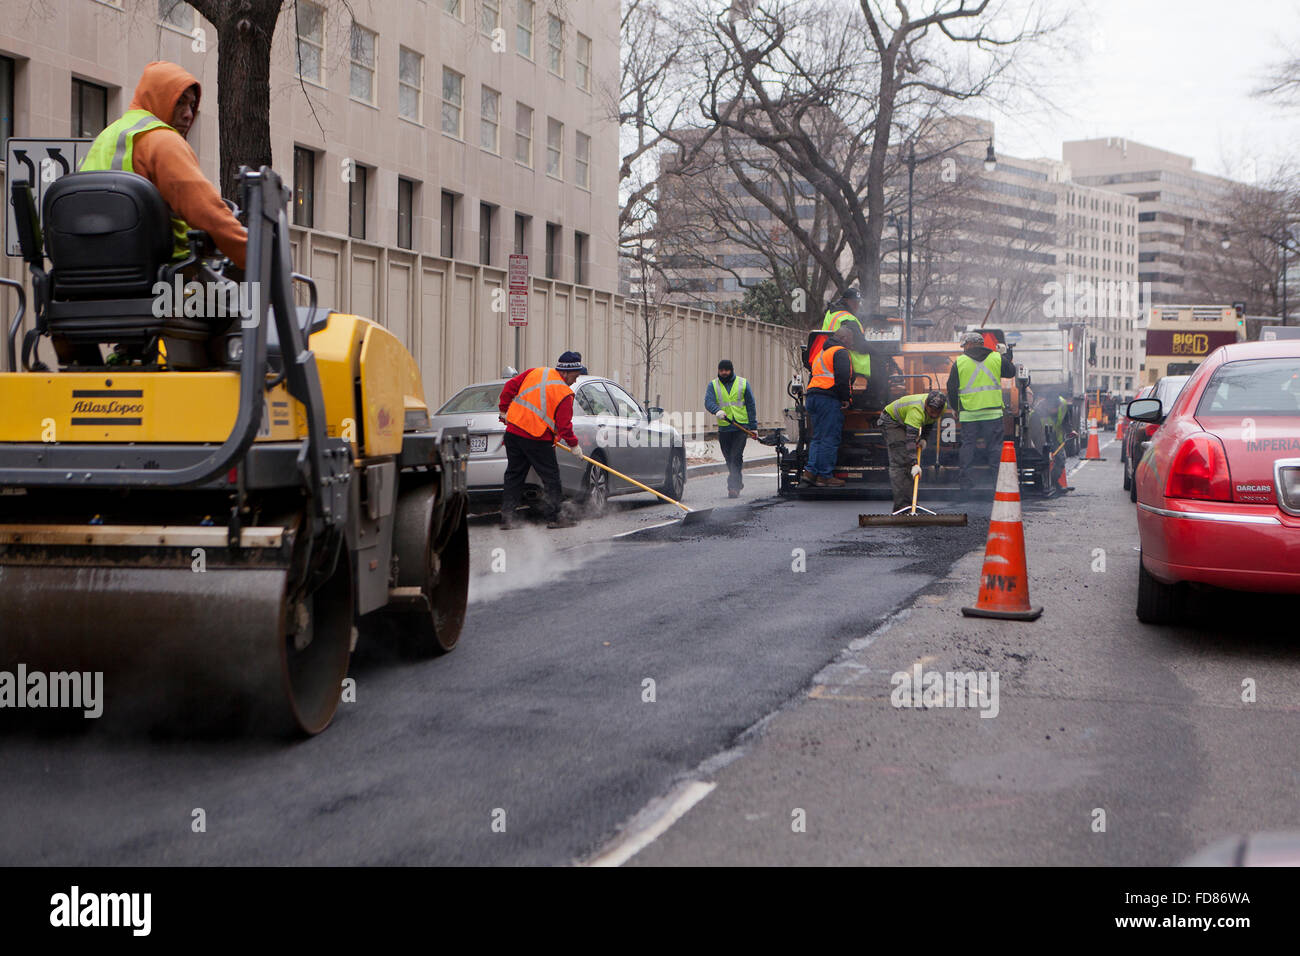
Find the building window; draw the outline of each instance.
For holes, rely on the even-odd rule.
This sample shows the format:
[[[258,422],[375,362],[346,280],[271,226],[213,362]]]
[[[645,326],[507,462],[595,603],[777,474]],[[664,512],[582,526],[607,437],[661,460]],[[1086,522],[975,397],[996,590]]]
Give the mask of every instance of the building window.
[[[195,23],[195,12],[191,6],[182,0],[158,0],[158,19],[160,23],[178,30],[188,35],[192,33]]]
[[[584,188],[589,188],[590,145],[591,141],[590,136],[580,132],[576,133],[575,155],[575,183]]]
[[[480,147],[495,154],[499,152],[500,93],[484,86],[481,91]]]
[[[520,163],[531,168],[532,164],[532,134],[533,110],[529,107],[517,102],[516,113],[515,160]]]
[[[366,236],[367,193],[368,181],[368,168],[355,163],[352,168],[354,177],[349,185],[349,221],[348,234],[353,238],[365,240]]]
[[[545,244],[545,274],[547,278],[557,279],[557,252],[559,240],[560,226],[549,221],[546,225]]]
[[[534,4],[533,0],[516,0],[516,40],[517,52],[532,60]]]
[[[500,0],[480,0],[480,32],[490,36],[500,25]]]
[[[576,80],[578,88],[586,91],[590,91],[591,54],[592,50],[591,39],[580,32],[577,36],[576,53]]]
[[[443,71],[443,86],[441,126],[442,132],[459,139],[462,135],[463,76],[445,67]]]
[[[492,229],[495,207],[486,203],[480,203],[479,244],[479,259],[481,264],[491,266]]]
[[[71,89],[71,137],[76,138],[93,138],[107,126],[107,103],[108,91],[105,87],[73,78]]]
[[[12,58],[0,56],[0,152],[4,151],[8,139],[14,135],[14,109],[15,99],[14,95],[15,63]]]
[[[443,4],[445,12],[459,20],[463,20],[462,11],[462,0],[443,0]]]
[[[586,262],[588,241],[588,237],[580,232],[575,232],[574,245],[574,284],[583,285],[587,284],[587,266]]]
[[[562,154],[563,124],[553,118],[548,117],[547,132],[547,175],[562,179]]]
[[[548,70],[562,77],[564,73],[563,68],[564,62],[563,31],[564,25],[561,19],[553,15],[548,15]]]
[[[351,65],[350,84],[350,95],[355,99],[368,104],[374,105],[374,83],[377,34],[353,22],[351,27],[350,48]]]
[[[415,122],[422,122],[421,106],[423,75],[423,55],[403,47],[399,47],[399,115]]]
[[[309,228],[314,227],[314,208],[315,154],[312,150],[301,147],[294,147],[294,185],[293,224]]]
[[[454,258],[455,252],[454,238],[455,232],[456,194],[444,190],[441,194],[440,227],[440,254],[444,257],[449,259]]]
[[[527,230],[530,217],[520,213],[516,213],[514,217],[514,253],[522,255],[527,253]]]
[[[413,226],[415,207],[414,201],[415,183],[411,180],[399,176],[398,181],[397,212],[397,247],[405,249],[413,249]]]
[[[324,8],[307,0],[296,0],[296,20],[298,73],[303,79],[319,84],[323,84]]]

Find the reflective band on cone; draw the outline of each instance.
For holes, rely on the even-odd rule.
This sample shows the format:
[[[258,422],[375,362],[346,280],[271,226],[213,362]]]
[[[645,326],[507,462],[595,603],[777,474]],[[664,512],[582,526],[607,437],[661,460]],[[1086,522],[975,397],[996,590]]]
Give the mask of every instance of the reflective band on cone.
[[[1032,621],[1041,615],[1042,607],[1030,607],[1026,560],[1018,480],[1018,471],[1013,443],[1007,440],[1003,446],[978,597],[975,607],[962,607],[962,613],[967,616]]]
[[[1096,421],[1090,423],[1088,445],[1085,460],[1105,460],[1100,455],[1098,432]]]

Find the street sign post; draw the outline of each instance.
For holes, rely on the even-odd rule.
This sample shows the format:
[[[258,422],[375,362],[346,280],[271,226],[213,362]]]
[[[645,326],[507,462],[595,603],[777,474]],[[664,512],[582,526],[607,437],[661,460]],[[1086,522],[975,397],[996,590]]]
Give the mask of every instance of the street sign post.
[[[32,184],[37,213],[41,214],[45,192],[52,183],[62,176],[77,169],[90,149],[92,139],[24,139],[10,138],[7,142],[6,154],[5,237],[5,255],[16,257],[20,255],[15,215],[8,193],[9,184],[20,179]]]
[[[509,258],[508,277],[509,303],[508,324],[515,328],[515,367],[522,371],[522,351],[521,328],[526,327],[528,323],[528,294],[530,282],[529,277],[528,258],[527,254],[511,254]]]

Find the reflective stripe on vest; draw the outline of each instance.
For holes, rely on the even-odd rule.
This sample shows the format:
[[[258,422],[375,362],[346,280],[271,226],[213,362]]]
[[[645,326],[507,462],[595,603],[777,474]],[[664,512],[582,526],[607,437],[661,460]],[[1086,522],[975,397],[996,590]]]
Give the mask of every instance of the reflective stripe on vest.
[[[99,171],[116,170],[134,172],[133,151],[135,138],[143,133],[159,128],[175,129],[147,111],[138,109],[129,111],[102,131],[95,139],[80,166],[78,171]],[[187,236],[190,226],[182,219],[172,214],[173,259],[186,258],[189,254],[189,242]]]
[[[531,369],[524,379],[518,392],[507,411],[507,423],[515,426],[535,438],[543,438],[548,430],[555,434],[554,410],[565,397],[574,394],[555,369],[546,367]]]
[[[721,410],[729,411],[727,418],[732,422],[743,425],[747,425],[749,421],[746,406],[744,399],[747,388],[747,381],[742,377],[734,377],[730,391],[717,378],[712,382],[714,398]]]
[[[993,419],[1002,416],[1002,392],[1000,384],[1001,360],[1000,353],[992,352],[980,362],[965,354],[959,356],[956,361],[958,371],[960,404],[959,420],[964,421],[977,421]],[[995,362],[992,367],[986,363]]]
[[[834,356],[837,351],[844,350],[842,346],[832,345],[822,349],[813,363],[812,370],[812,378],[809,384],[808,389],[833,389],[835,382],[833,367],[834,363]]]
[[[854,314],[844,310],[839,310],[833,313],[828,312],[824,318],[823,331],[836,331],[845,320],[854,322],[861,329],[861,323]],[[870,378],[871,370],[870,354],[850,351],[850,355],[853,372],[858,375]]]
[[[914,427],[919,430],[927,424],[924,406],[927,396],[923,394],[915,394],[901,397],[885,407],[884,412],[896,422],[901,425]]]

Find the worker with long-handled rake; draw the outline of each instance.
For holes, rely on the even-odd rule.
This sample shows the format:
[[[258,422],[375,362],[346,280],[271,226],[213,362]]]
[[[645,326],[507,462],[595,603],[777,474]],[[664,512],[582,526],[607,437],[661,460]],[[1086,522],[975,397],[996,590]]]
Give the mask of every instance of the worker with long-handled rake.
[[[915,478],[920,474],[919,457],[948,403],[942,391],[933,390],[928,393],[921,393],[904,396],[890,403],[882,412],[879,423],[885,430],[894,512],[907,508],[911,499]]]

